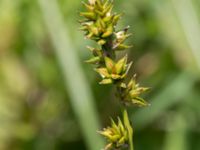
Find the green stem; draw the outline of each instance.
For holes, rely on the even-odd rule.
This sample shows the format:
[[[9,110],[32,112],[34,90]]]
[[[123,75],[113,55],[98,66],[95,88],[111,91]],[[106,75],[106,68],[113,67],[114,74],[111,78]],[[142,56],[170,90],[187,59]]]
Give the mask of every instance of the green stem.
[[[134,150],[134,146],[133,141],[130,142],[129,140],[130,144],[130,150]]]
[[[102,139],[96,134],[96,130],[100,128],[99,125],[99,121],[97,112],[95,108],[94,99],[91,90],[87,81],[85,77],[84,72],[82,68],[75,48],[72,44],[68,31],[64,22],[62,14],[60,12],[58,2],[55,0],[38,0],[38,3],[41,9],[42,14],[48,31],[55,48],[55,53],[60,64],[63,73],[64,81],[70,97],[72,107],[77,117],[78,122],[80,125],[86,143],[89,150],[98,150],[103,147],[104,143]],[[91,121],[86,121],[86,115],[90,120]],[[52,18],[54,19],[52,22]]]
[[[129,120],[128,114],[126,109],[124,107],[123,110],[123,115],[124,123],[128,131],[129,141],[130,150],[134,150],[133,137],[133,129]]]

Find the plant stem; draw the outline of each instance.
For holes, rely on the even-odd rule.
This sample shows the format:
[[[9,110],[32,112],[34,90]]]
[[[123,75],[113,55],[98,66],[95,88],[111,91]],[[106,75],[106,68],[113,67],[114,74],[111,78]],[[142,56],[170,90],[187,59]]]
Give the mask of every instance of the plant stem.
[[[98,117],[93,101],[93,96],[83,72],[81,65],[80,65],[78,56],[74,47],[71,42],[67,32],[65,23],[64,23],[62,14],[60,12],[58,4],[56,0],[38,0],[39,5],[41,8],[42,14],[44,18],[46,25],[47,29],[49,32],[50,36],[55,48],[55,53],[60,64],[63,74],[64,82],[66,86],[66,89],[69,94],[73,110],[75,113],[86,143],[89,150],[98,150],[102,148],[104,144],[103,140],[98,136],[96,134],[96,130],[99,129],[99,124]],[[85,121],[88,117],[91,121]],[[52,22],[52,18],[54,19]]]
[[[130,143],[130,150],[134,150],[134,145],[132,140]]]
[[[130,150],[134,150],[133,137],[133,129],[129,120],[128,113],[126,109],[124,107],[123,109],[123,113],[124,123],[128,131],[129,140],[129,144]]]

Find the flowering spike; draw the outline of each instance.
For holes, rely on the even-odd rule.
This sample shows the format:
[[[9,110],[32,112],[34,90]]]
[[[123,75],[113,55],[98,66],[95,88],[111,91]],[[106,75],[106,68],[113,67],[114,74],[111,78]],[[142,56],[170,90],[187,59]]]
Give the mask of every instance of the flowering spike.
[[[88,63],[97,65],[95,71],[100,75],[102,79],[100,84],[113,84],[117,87],[117,91],[115,95],[118,97],[124,106],[131,105],[142,107],[143,106],[149,106],[148,102],[147,102],[140,96],[144,93],[150,89],[145,87],[140,87],[136,82],[136,75],[127,83],[126,82],[126,78],[130,68],[132,66],[132,62],[127,62],[128,56],[126,55],[117,61],[116,59],[116,52],[131,48],[132,46],[125,44],[125,41],[132,35],[128,33],[129,25],[122,30],[116,31],[116,26],[119,20],[123,14],[121,13],[117,14],[112,12],[113,8],[113,0],[90,0],[89,3],[82,2],[86,9],[86,12],[81,12],[80,15],[85,18],[80,21],[81,26],[80,30],[85,31],[85,38],[95,41],[98,45],[98,48],[87,47],[93,53],[93,57],[86,61]],[[133,150],[133,144],[132,139],[133,133],[133,129],[130,123],[127,111],[124,109],[123,116],[123,121],[118,116],[118,121],[116,124],[111,118],[111,126],[103,129],[104,130],[97,132],[102,135],[108,140],[108,144],[105,146],[104,150],[120,149],[128,146],[130,150]]]

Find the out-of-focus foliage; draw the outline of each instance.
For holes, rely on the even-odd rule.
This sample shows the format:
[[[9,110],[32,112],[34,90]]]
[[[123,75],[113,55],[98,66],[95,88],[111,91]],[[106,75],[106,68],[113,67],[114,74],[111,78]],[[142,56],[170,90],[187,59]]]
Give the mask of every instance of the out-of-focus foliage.
[[[135,108],[129,108],[132,113],[133,125],[135,129],[134,134],[135,150],[200,150],[200,132],[199,128],[200,118],[200,18],[200,2],[197,0],[185,0],[181,1],[175,0],[132,0],[126,1],[114,0],[115,11],[120,12],[123,10],[125,14],[122,19],[119,28],[127,24],[131,25],[130,32],[134,33],[127,43],[135,46],[129,50],[131,60],[135,60],[132,69],[131,67],[132,74],[137,73],[141,85],[145,84],[153,89],[145,95],[151,100],[151,106],[140,110]],[[55,55],[55,50],[43,19],[40,5],[38,1],[22,0],[1,0],[0,3],[0,115],[0,150],[61,150],[65,149],[82,150],[86,149],[85,139],[78,120],[79,117],[75,117],[69,94],[66,90],[64,83],[64,77],[62,73],[62,69]],[[93,93],[94,93],[96,106],[103,126],[109,124],[110,120],[107,116],[116,116],[116,112],[120,113],[119,104],[114,100],[113,87],[109,86],[100,86],[96,84],[99,79],[97,74],[92,71],[91,67],[82,63],[83,69]],[[84,46],[88,41],[83,40],[83,35],[78,29],[79,26],[77,22],[79,19],[77,12],[82,9],[80,0],[57,0],[66,25],[66,29],[70,31],[69,35],[73,45],[77,49],[81,63],[90,55]],[[89,117],[85,116],[85,121],[90,121]],[[77,89],[78,95],[81,89]],[[52,22],[56,19],[52,18]]]

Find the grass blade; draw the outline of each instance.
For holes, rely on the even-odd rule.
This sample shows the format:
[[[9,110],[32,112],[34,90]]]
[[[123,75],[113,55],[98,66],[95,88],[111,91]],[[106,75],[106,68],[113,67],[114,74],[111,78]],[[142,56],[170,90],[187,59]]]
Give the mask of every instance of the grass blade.
[[[66,29],[56,0],[38,0],[46,24],[47,30],[48,30],[53,43],[55,47],[55,53],[60,64],[65,79],[65,83],[71,98],[71,103],[74,111],[77,117],[82,130],[83,135],[88,147],[88,149],[93,150],[98,150],[103,147],[103,141],[96,132],[99,128],[97,113],[94,106],[93,101],[93,97],[87,81],[84,76],[83,71],[79,62],[78,56],[75,49],[71,43]]]

